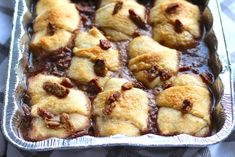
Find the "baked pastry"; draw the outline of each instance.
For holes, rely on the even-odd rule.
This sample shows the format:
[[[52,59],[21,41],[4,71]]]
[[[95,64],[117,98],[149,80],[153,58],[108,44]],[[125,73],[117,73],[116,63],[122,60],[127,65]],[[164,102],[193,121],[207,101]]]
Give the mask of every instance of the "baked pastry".
[[[121,1],[119,0],[101,0],[100,7],[102,7],[108,4],[113,3],[118,3],[116,2]],[[122,0],[123,1],[131,1],[136,2],[136,0]]]
[[[156,86],[161,84],[163,80],[164,81],[168,80],[172,76],[176,74],[178,70],[179,58],[179,54],[176,50],[165,47],[161,45],[148,36],[141,36],[134,39],[129,43],[128,50],[128,54],[130,58],[130,60],[128,66],[130,70],[131,70],[138,81],[140,81],[146,85],[147,87],[152,88]]]
[[[30,103],[32,105],[31,110],[31,115],[33,118],[30,129],[28,133],[28,137],[30,140],[37,141],[52,137],[65,138],[81,131],[87,131],[90,126],[90,112],[91,108],[89,99],[83,92],[77,89],[73,88],[71,81],[67,78],[61,78],[44,74],[39,74],[35,76],[28,79],[28,94],[31,98]]]
[[[206,88],[207,86],[203,81],[201,77],[199,75],[193,74],[179,74],[181,75],[171,77],[170,79],[165,82],[164,81],[165,86],[171,87],[172,86],[185,86],[189,85],[198,86],[204,87]]]
[[[194,47],[196,46],[201,35],[200,30],[200,20],[201,16],[200,12],[199,7],[185,0],[163,0],[159,1],[157,0],[154,6],[151,10],[150,17],[150,21],[153,26],[153,38],[160,43],[166,46],[173,48],[187,48]]]
[[[210,112],[213,99],[208,86],[213,80],[208,64],[202,66],[208,58],[207,51],[200,56],[198,50],[194,48],[198,43],[202,45],[201,12],[197,6],[185,0],[156,0],[152,7],[150,1],[126,0],[74,1],[68,0],[37,0],[35,8],[32,37],[29,46],[30,52],[34,53],[30,59],[30,64],[26,66],[27,92],[22,98],[24,115],[22,128],[24,139],[31,141],[38,141],[53,137],[62,138],[73,138],[85,135],[104,137],[120,134],[128,136],[138,136],[151,133],[163,136],[168,136],[180,134],[187,134],[195,136],[206,136],[210,134],[212,125]],[[192,53],[180,53],[180,50],[194,52]],[[204,71],[199,76],[195,73]],[[182,68],[178,67],[182,61]],[[186,73],[190,71],[196,74]]]
[[[149,102],[148,98],[147,93],[140,89],[134,88],[131,83],[124,79],[116,78],[112,78],[106,82],[104,87],[104,91],[98,94],[94,101],[93,107],[94,111],[95,125],[95,129],[96,135],[101,136],[109,136],[117,134],[121,134],[129,136],[137,136],[147,131],[148,127],[148,120]]]
[[[207,136],[210,132],[211,121],[210,116],[210,111],[212,102],[211,101],[211,96],[209,90],[204,86],[202,81],[198,79],[195,75],[185,74],[181,76],[180,75],[176,77],[175,81],[173,81],[173,86],[166,89],[164,91],[157,95],[156,99],[156,103],[159,108],[157,115],[157,121],[159,132],[163,135],[171,135],[180,134],[184,133],[196,136]],[[189,81],[182,79],[184,77],[188,78],[190,77],[194,78],[191,85]]]
[[[170,136],[181,134],[189,134],[195,136],[201,137],[209,135],[210,129],[207,122],[201,118],[198,117],[191,114],[183,114],[179,111],[175,109],[166,107],[161,107],[158,111],[158,116],[157,120],[159,128],[159,131],[161,135]]]
[[[120,64],[119,57],[119,53],[118,51],[113,49],[111,44],[103,35],[98,29],[94,27],[87,32],[80,32],[77,36],[76,40],[75,41],[75,47],[73,51],[74,57],[72,58],[71,65],[68,71],[68,76],[79,84],[87,84],[91,81],[95,79],[101,87],[110,76],[111,78],[111,74],[119,69]]]
[[[44,12],[49,10],[54,7],[58,6],[62,6],[67,4],[70,3],[70,0],[39,0],[36,5],[36,15],[38,15],[44,13]]]
[[[126,40],[130,38],[136,30],[140,27],[144,27],[145,21],[145,7],[132,0],[125,0],[113,1],[113,3],[110,3],[106,0],[105,1],[101,0],[101,4],[106,4],[97,10],[96,13],[95,23],[101,30],[105,32],[106,36],[108,36],[111,40],[116,41]]]
[[[80,22],[80,18],[79,13],[76,8],[74,4],[70,3],[70,1],[64,1],[66,0],[59,1],[53,0],[49,2],[47,1],[49,0],[39,0],[36,6],[37,14],[39,16],[37,16],[33,25],[33,29],[34,33],[30,45],[31,50],[36,53],[46,55],[53,53],[55,53],[57,49],[63,48],[70,44],[72,41],[73,33],[78,27]]]

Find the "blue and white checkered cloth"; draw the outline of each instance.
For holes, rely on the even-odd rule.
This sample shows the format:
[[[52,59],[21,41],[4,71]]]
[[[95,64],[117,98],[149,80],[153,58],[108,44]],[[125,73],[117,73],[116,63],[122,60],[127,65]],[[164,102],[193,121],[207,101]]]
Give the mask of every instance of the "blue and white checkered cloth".
[[[235,157],[235,129],[232,133],[226,140],[220,143],[208,147],[200,148],[146,148],[137,149],[122,147],[104,148],[94,149],[62,151],[55,151],[35,153],[19,150],[14,147],[10,144],[5,141],[0,129],[0,157],[34,157],[32,156],[41,157],[75,157],[79,156],[86,157],[90,157],[94,156],[99,157],[151,157],[159,156],[164,157],[225,157]],[[0,112],[3,105],[3,101],[5,85],[7,67],[9,46],[10,42],[10,36],[12,28],[12,21],[14,2],[13,0],[0,0],[0,73]],[[233,64],[233,68],[235,68],[235,48],[234,44],[235,32],[235,0],[220,0],[220,3],[222,11],[222,20],[226,38],[227,47],[232,59]],[[1,111],[0,116],[1,118]]]

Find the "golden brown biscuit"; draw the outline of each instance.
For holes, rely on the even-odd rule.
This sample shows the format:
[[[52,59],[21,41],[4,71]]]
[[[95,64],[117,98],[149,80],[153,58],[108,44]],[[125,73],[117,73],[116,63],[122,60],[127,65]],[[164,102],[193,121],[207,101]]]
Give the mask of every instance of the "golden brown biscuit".
[[[43,89],[43,83],[48,81],[61,84],[63,78],[56,77],[51,75],[39,74],[33,77],[30,77],[28,80],[28,94],[30,95],[31,99],[30,98],[30,103],[35,104],[37,103],[46,97],[48,97],[48,96],[47,92]]]
[[[128,54],[131,58],[128,65],[129,69],[132,71],[136,78],[150,88],[152,88],[163,83],[161,82],[169,79],[169,78],[177,73],[178,69],[179,59],[179,55],[177,51],[173,49],[165,48],[167,47],[162,46],[155,41],[149,37],[145,36],[140,36],[131,41],[128,47]]]
[[[94,63],[90,60],[86,58],[80,58],[75,56],[75,57],[72,58],[71,66],[69,67],[68,74],[69,77],[74,80],[79,84],[89,84],[89,82],[95,79],[96,79],[100,87],[103,87],[104,83],[111,77],[112,73],[111,71],[108,71],[104,77],[98,76],[96,74],[94,70]]]
[[[48,0],[41,0],[37,3],[36,7],[37,13],[38,16],[35,19],[33,26],[34,33],[30,45],[30,49],[35,53],[42,55],[49,55],[53,53],[56,53],[58,49],[63,48],[72,43],[72,39],[73,37],[74,31],[78,29],[80,21],[80,18],[79,13],[76,8],[74,3],[73,5],[70,1],[63,0],[61,1],[57,1],[53,0],[49,2]]]
[[[57,29],[62,29],[72,32],[79,27],[80,17],[78,12],[75,6],[75,4],[69,3],[65,3],[64,5],[60,6],[61,5],[53,7],[49,10],[43,13],[36,17],[33,28],[35,32],[42,31],[48,27],[49,23],[54,27]]]
[[[100,31],[95,28],[93,28],[87,32],[80,32],[77,36],[75,43],[76,43],[74,50],[73,49],[74,56],[72,59],[71,65],[68,71],[68,76],[74,80],[79,84],[88,84],[91,80],[96,79],[98,80],[100,86],[103,87],[104,84],[106,80],[110,77],[112,73],[117,71],[119,68],[120,64],[119,57],[119,53],[118,51],[113,49],[111,44],[110,43],[110,48],[106,49],[102,49],[102,47],[100,44],[101,40],[104,40],[105,42],[109,42],[103,35]]]
[[[167,81],[166,82],[165,84],[171,86],[184,86],[191,85],[196,86],[207,87],[207,86],[203,81],[199,75],[193,74],[180,74],[178,75],[173,77]]]
[[[105,83],[104,90],[104,91],[115,90],[121,90],[123,84],[124,84],[128,82],[128,80],[121,78],[113,78],[111,79]]]
[[[194,74],[182,74],[172,78],[165,83],[171,86],[156,96],[156,102],[159,108],[157,116],[157,122],[160,133],[164,135],[172,135],[179,134],[183,133],[198,136],[207,136],[210,132],[211,120],[210,111],[212,102],[211,101],[211,97],[210,93],[205,84],[199,76]]]
[[[141,36],[133,39],[129,44],[127,48],[129,57],[132,58],[133,58],[146,53],[157,53],[161,52],[170,53],[175,52],[176,54],[176,50],[172,49],[166,47],[161,45],[157,42],[151,38],[147,36]]]
[[[184,111],[193,115],[199,117],[203,119],[209,124],[210,124],[210,108],[211,102],[210,93],[207,88],[196,86],[174,86],[176,87],[171,87],[167,89],[166,89],[156,97],[156,102],[159,107],[170,107],[179,110]]]
[[[152,23],[153,27],[153,38],[160,43],[166,46],[173,48],[185,48],[192,47],[196,46],[197,42],[200,37],[200,19],[201,15],[198,6],[194,5],[189,2],[185,0],[166,0],[162,1],[156,1],[156,2],[155,6],[151,9],[150,18],[150,22]]]
[[[42,30],[44,31],[37,32],[33,35],[32,40],[30,44],[30,49],[34,52],[39,53],[42,55],[47,55],[50,51],[50,54],[56,52],[52,52],[59,49],[60,48],[66,47],[71,40],[72,34],[72,33],[65,30],[59,29],[61,30],[57,30],[53,35],[48,34],[47,31],[48,30]]]
[[[98,46],[97,46],[93,48],[81,49],[83,50],[74,48],[74,50],[73,52],[77,57],[90,59],[90,60],[94,61],[98,59],[103,60],[105,60],[106,65],[109,70],[113,71],[117,71],[120,65],[119,60],[119,55],[118,51],[111,48],[107,50],[104,50]]]
[[[100,8],[101,7],[102,7],[108,4],[113,3],[117,3],[119,1],[124,1],[122,2],[127,1],[131,1],[136,2],[136,0],[101,0]]]
[[[78,49],[74,51],[78,51],[80,49],[92,48],[98,46],[99,46],[100,42],[100,40],[106,40],[105,36],[95,27],[91,28],[93,29],[88,30],[88,32],[80,32],[78,33],[76,38],[75,41],[75,48]]]
[[[145,7],[141,5],[134,1],[121,1],[122,5],[119,8],[115,14],[113,14],[115,6],[118,3],[112,3],[105,5],[97,10],[96,13],[96,17],[95,22],[100,29],[105,32],[106,35],[110,37],[110,39],[115,41],[126,40],[130,38],[138,27],[131,19],[129,14],[129,10],[133,10],[140,18],[144,23],[145,19]]]
[[[37,114],[37,108],[44,107],[54,114],[59,114],[64,111],[66,110],[70,113],[77,112],[84,115],[89,115],[89,103],[88,99],[83,92],[72,88],[69,89],[69,93],[65,98],[61,99],[58,98],[52,94],[49,94],[43,87],[44,83],[46,82],[50,82],[55,83],[59,85],[61,85],[64,80],[70,80],[67,78],[60,78],[55,76],[42,74],[39,74],[35,76],[28,79],[28,94],[30,95],[31,99],[30,103],[33,104],[32,110],[32,114],[35,115]]]
[[[206,136],[209,134],[210,130],[210,128],[207,122],[204,120],[198,117],[191,114],[183,114],[178,110],[171,108],[165,107],[161,107],[158,111],[158,115],[157,122],[160,133],[160,134],[165,135],[172,135],[183,134],[188,134],[196,136]]]
[[[78,131],[71,132],[64,128],[66,128],[67,127],[62,124],[60,124],[60,126],[58,128],[54,129],[49,128],[43,119],[39,117],[40,118],[35,118],[32,120],[32,124],[31,128],[28,133],[28,138],[33,141],[40,141],[51,137],[64,138],[71,136],[77,132],[85,130],[90,127],[90,121],[88,117],[78,114],[70,114],[69,124],[70,122],[74,130],[78,130]]]
[[[104,87],[104,91],[98,94],[94,101],[94,112],[96,129],[96,133],[100,136],[109,136],[117,134],[122,134],[130,136],[136,136],[142,133],[147,131],[148,123],[148,117],[149,105],[148,107],[149,101],[147,95],[143,90],[132,87],[130,88],[124,88],[125,84],[127,81],[123,79],[113,78],[108,80]]]
[[[70,3],[70,0],[39,0],[37,3],[36,7],[36,11],[37,15],[42,14],[42,13],[51,9],[54,7],[58,6],[62,6]]]
[[[28,134],[29,138],[36,141],[44,139],[51,137],[55,137],[64,138],[75,133],[89,128],[90,124],[90,119],[89,121],[91,107],[90,102],[87,96],[81,91],[77,89],[73,88],[68,88],[66,84],[64,86],[64,82],[70,82],[69,78],[59,78],[59,77],[42,74],[39,74],[35,76],[28,79],[28,93],[31,98],[30,102],[32,106],[31,110],[31,114],[33,118],[32,126]]]
[[[115,135],[119,134],[129,136],[139,136],[141,134],[140,130],[136,126],[131,123],[127,121],[120,120],[114,119],[109,119],[102,117],[98,117],[95,119],[97,128],[96,133],[99,136],[108,136]]]

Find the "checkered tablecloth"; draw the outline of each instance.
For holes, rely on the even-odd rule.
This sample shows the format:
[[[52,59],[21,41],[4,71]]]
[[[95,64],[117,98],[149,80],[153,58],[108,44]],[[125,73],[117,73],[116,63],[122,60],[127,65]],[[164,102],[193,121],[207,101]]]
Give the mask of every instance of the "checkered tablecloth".
[[[121,147],[106,148],[92,149],[83,150],[61,151],[55,151],[36,153],[18,150],[10,144],[6,142],[0,130],[0,157],[34,157],[32,156],[41,157],[75,157],[79,156],[86,157],[90,157],[94,156],[99,157],[151,157],[155,156],[172,157],[231,157],[235,157],[235,129],[232,133],[226,140],[220,143],[208,147],[200,148],[147,148],[137,149]],[[14,2],[13,0],[0,0],[0,118],[1,116],[1,109],[2,111],[4,93],[6,76],[8,57],[9,46],[10,42],[10,36],[12,28],[12,21]],[[221,5],[222,13],[222,20],[225,33],[226,41],[228,50],[231,55],[232,60],[233,64],[233,70],[235,67],[235,30],[235,0],[219,0]]]

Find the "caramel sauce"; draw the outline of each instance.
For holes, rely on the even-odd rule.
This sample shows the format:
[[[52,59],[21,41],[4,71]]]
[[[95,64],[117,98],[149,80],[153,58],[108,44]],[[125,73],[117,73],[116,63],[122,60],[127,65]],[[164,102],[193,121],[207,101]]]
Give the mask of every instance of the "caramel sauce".
[[[29,52],[29,56],[28,65],[25,70],[25,74],[28,78],[35,75],[39,73],[45,73],[54,75],[59,76],[66,76],[66,72],[69,68],[71,59],[73,55],[72,52],[74,45],[75,36],[76,32],[75,32],[69,43],[67,47],[57,50],[56,55],[46,56],[36,56],[31,52]],[[195,48],[191,48],[186,50],[178,49],[180,53],[179,73],[194,73],[200,75],[208,75],[211,83],[215,80],[211,69],[208,63],[209,57],[209,50],[204,40],[205,31],[202,28],[202,36],[198,44]],[[99,2],[90,0],[87,1],[83,0],[73,0],[72,2],[78,4],[77,8],[80,12],[81,20],[80,31],[86,31],[94,26],[95,12],[98,7]],[[141,88],[148,93],[149,101],[149,112],[148,127],[148,131],[141,134],[151,133],[156,134],[162,134],[157,130],[158,126],[156,122],[158,108],[155,99],[156,99],[156,95],[164,89],[164,87],[157,87],[153,89],[148,89],[146,86]],[[128,64],[129,58],[127,54],[127,47],[130,41],[113,42],[111,43],[115,49],[119,50],[120,55],[121,67],[118,72],[114,73],[114,77],[124,78],[130,81],[134,82],[138,82],[131,72],[128,68]],[[27,132],[31,123],[31,119],[27,113],[23,120],[24,124],[21,128],[22,134],[27,141]],[[86,92],[92,102],[100,90],[98,88],[96,92],[92,93],[89,86],[85,85],[77,85],[78,88]],[[143,35],[152,36],[152,27],[146,22],[146,29],[139,28],[136,32],[135,36]],[[149,15],[150,9],[153,5],[153,1],[143,0],[137,1],[145,6],[146,6],[146,15]],[[95,136],[94,132],[95,128],[95,124],[91,121],[91,127],[89,130],[89,135]],[[30,37],[32,37],[33,31],[32,26],[34,25],[31,23],[28,27],[28,32]],[[35,2],[31,6],[32,13],[35,13]],[[73,136],[76,137],[88,134],[83,132]],[[22,101],[22,104],[26,104],[30,107],[29,101]],[[86,11],[87,7],[90,11]],[[23,97],[27,97],[27,93],[26,95]],[[29,110],[27,107],[25,110]],[[73,137],[72,135],[69,138]]]

